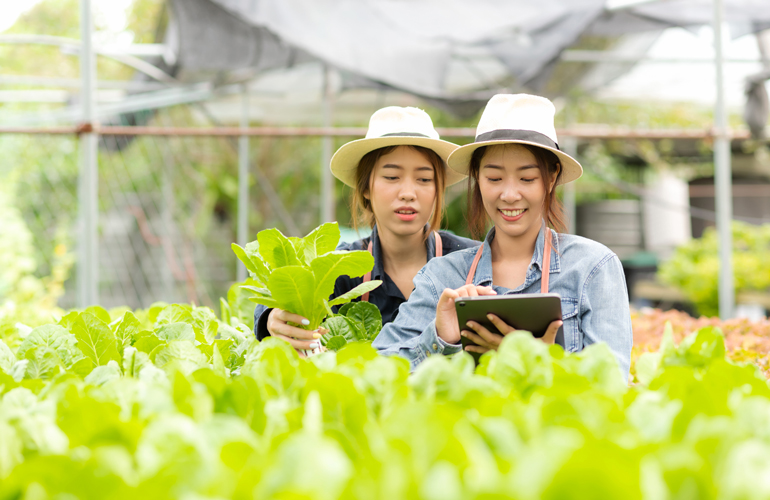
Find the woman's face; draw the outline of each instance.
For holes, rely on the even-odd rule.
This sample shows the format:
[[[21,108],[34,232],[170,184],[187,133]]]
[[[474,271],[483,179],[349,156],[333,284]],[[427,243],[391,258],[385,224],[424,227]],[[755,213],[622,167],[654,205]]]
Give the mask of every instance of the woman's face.
[[[371,207],[380,230],[386,230],[401,236],[408,236],[422,231],[432,214],[436,197],[436,185],[434,168],[428,158],[413,148],[406,146],[400,146],[389,154],[383,155],[375,163],[370,182],[370,191],[364,195],[371,203]]]
[[[486,212],[493,222],[498,233],[517,238],[525,235],[539,232],[541,226],[546,190],[546,186],[534,155],[525,147],[515,144],[490,146],[480,161],[478,184]]]

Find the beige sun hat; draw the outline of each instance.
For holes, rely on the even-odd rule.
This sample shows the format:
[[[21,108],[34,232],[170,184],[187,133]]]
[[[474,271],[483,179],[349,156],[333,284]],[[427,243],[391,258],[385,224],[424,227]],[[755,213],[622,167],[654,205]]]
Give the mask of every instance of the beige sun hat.
[[[486,106],[478,124],[475,141],[467,145],[461,146],[452,153],[447,161],[450,169],[467,176],[470,165],[470,161],[474,151],[480,147],[501,144],[522,144],[535,146],[554,152],[561,162],[562,172],[559,184],[565,184],[579,178],[584,173],[579,162],[559,149],[554,124],[555,108],[551,101],[543,97],[525,94],[499,94],[492,97]]]
[[[340,147],[331,159],[330,167],[333,175],[348,186],[355,187],[356,170],[360,161],[367,153],[383,147],[399,145],[409,145],[425,147],[437,153],[446,164],[449,155],[459,146],[439,139],[439,135],[434,128],[430,116],[424,111],[414,107],[389,106],[378,110],[371,116],[367,133],[365,138],[349,142]],[[446,168],[446,187],[464,179],[467,175]]]

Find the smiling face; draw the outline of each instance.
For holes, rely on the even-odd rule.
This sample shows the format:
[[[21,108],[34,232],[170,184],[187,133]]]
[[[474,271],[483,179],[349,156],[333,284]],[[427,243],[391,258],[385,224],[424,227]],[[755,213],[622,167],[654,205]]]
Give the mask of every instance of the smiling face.
[[[479,164],[478,185],[485,210],[494,223],[497,232],[516,239],[523,237],[535,235],[539,232],[544,215],[544,208],[546,197],[546,189],[551,190],[553,181],[547,186],[536,158],[527,148],[516,144],[509,144],[488,147]]]
[[[370,177],[369,188],[363,195],[369,202],[379,230],[387,231],[400,236],[409,236],[422,231],[434,211],[437,196],[436,173],[431,160],[413,147],[400,146],[387,154],[381,155],[376,161]]]

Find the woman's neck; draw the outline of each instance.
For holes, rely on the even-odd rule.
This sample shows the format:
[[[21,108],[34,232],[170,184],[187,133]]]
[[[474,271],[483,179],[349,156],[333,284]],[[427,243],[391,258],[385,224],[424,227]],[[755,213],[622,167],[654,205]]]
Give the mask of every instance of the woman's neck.
[[[387,270],[419,264],[421,268],[427,260],[423,232],[419,232],[411,235],[399,235],[378,226],[377,228],[381,249],[383,261],[383,267]]]
[[[496,230],[494,237],[491,243],[492,262],[517,262],[524,261],[529,262],[534,254],[535,248],[541,225],[534,225],[526,233],[516,236],[507,235],[501,231]]]

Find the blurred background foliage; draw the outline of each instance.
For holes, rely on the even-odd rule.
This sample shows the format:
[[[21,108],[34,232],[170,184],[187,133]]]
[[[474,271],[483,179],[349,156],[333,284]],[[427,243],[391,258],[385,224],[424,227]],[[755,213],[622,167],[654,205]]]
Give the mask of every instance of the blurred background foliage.
[[[210,270],[198,270],[197,279],[206,283],[183,293],[182,299],[214,307],[219,297],[226,297],[235,274],[235,262],[228,243],[234,241],[237,210],[237,146],[231,138],[138,137],[117,147],[112,138],[103,138],[99,156],[101,232],[123,220],[109,215],[124,214],[126,207],[139,206],[150,222],[142,238],[152,238],[157,227],[169,227],[151,219],[168,217],[181,235],[171,246],[190,246],[190,254],[211,263]],[[76,234],[78,161],[78,142],[75,137],[6,135],[0,137],[0,181],[5,187],[3,204],[14,227],[4,224],[4,231],[14,233],[13,252],[5,251],[3,262],[16,262],[0,287],[0,302],[8,299],[8,292],[23,276],[38,279],[36,297],[63,297],[62,305],[73,305],[71,279],[63,291],[55,288],[72,265],[71,249],[78,243],[64,238]],[[670,140],[597,140],[581,142],[578,153],[586,173],[575,187],[577,204],[608,199],[639,198],[630,186],[641,186],[659,170],[674,170],[685,179],[713,173],[711,145],[699,140],[683,154]],[[302,234],[318,225],[321,143],[319,138],[265,138],[250,139],[251,169],[258,167],[275,189]],[[712,123],[712,109],[691,104],[599,101],[590,95],[573,92],[557,100],[557,128],[605,127],[705,129]],[[3,74],[78,78],[78,58],[53,46],[2,44],[0,50]],[[97,40],[103,44],[129,38],[136,43],[155,43],[165,20],[163,0],[136,0],[126,5],[125,24],[118,29],[96,11]],[[79,39],[79,0],[44,0],[20,18],[6,33],[42,34]],[[147,126],[213,126],[202,104],[176,106],[150,114]],[[250,187],[250,233],[272,226],[288,232],[275,207],[271,205],[252,174]],[[466,198],[464,183],[448,189],[445,227],[460,235],[468,235],[464,214]],[[480,115],[462,119],[434,106],[424,105],[437,127],[475,127]],[[125,80],[133,77],[133,69],[99,56],[96,69],[100,80]],[[349,188],[336,182],[336,216],[341,225],[350,227]],[[30,103],[0,104],[0,110],[26,110]],[[334,138],[334,149],[353,138]],[[740,116],[730,116],[731,124],[738,127]],[[364,126],[368,123],[339,123],[335,125]],[[140,224],[136,216],[127,222]],[[465,144],[473,138],[456,139]],[[251,126],[270,125],[254,121]]]

